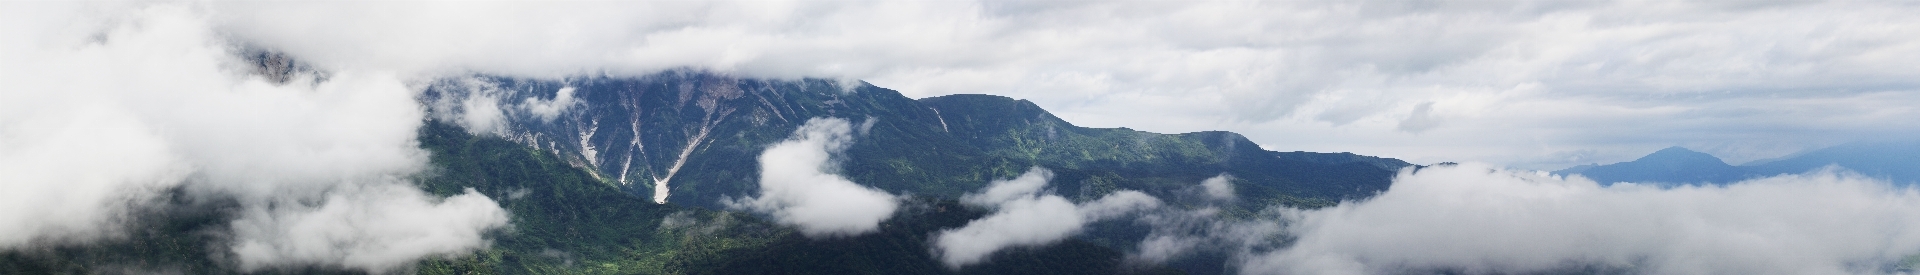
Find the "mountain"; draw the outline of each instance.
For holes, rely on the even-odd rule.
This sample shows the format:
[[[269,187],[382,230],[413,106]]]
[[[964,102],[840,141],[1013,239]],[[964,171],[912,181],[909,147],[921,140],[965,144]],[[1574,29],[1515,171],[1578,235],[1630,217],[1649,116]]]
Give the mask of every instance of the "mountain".
[[[1723,184],[1758,177],[1804,173],[1834,166],[1864,175],[1888,180],[1897,184],[1911,184],[1920,180],[1920,142],[1855,142],[1806,152],[1779,159],[1736,166],[1726,164],[1717,157],[1679,147],[1672,147],[1660,150],[1634,161],[1603,165],[1581,165],[1553,172],[1562,175],[1579,174],[1604,184],[1619,182],[1632,182],[1674,184]]]
[[[546,118],[512,107],[497,135],[552,153],[574,165],[587,168],[631,193],[680,204],[720,210],[722,198],[746,196],[755,190],[756,157],[765,146],[785,139],[809,118],[840,117],[860,125],[860,133],[841,160],[841,174],[854,181],[891,192],[955,198],[994,179],[1010,178],[1034,166],[1056,170],[1056,189],[1079,201],[1122,189],[1139,190],[1159,197],[1225,172],[1244,184],[1241,192],[1256,201],[1248,207],[1283,205],[1327,205],[1340,200],[1360,198],[1384,190],[1403,161],[1355,156],[1326,158],[1266,151],[1240,135],[1228,132],[1161,134],[1121,128],[1085,128],[1066,122],[1028,101],[988,95],[953,95],[913,100],[887,88],[817,79],[783,80],[744,79],[694,71],[671,71],[639,77],[585,77],[556,80],[522,79],[483,76],[442,81],[430,86],[421,100],[436,106],[456,106],[477,96],[506,103],[575,102],[569,110]]]
[[[470,253],[422,259],[405,274],[1215,274],[1228,271],[1229,256],[1189,257],[1167,265],[1134,262],[1126,257],[1150,229],[1129,219],[1087,224],[1075,237],[1041,246],[1008,249],[991,254],[986,262],[957,269],[947,267],[932,252],[932,234],[961,227],[992,213],[959,203],[959,198],[997,179],[1012,178],[1034,166],[1056,173],[1046,191],[1081,204],[1124,189],[1146,192],[1176,209],[1218,208],[1228,220],[1277,206],[1322,207],[1384,191],[1398,169],[1412,166],[1399,160],[1342,153],[1273,152],[1265,150],[1237,133],[1215,131],[1163,135],[1124,128],[1076,127],[1028,101],[989,95],[951,95],[914,100],[875,85],[816,79],[781,80],[747,79],[694,71],[672,71],[645,76],[530,79],[485,76],[447,78],[428,84],[418,99],[432,115],[418,131],[418,145],[428,153],[431,169],[407,180],[436,196],[453,196],[471,189],[494,200],[511,215],[508,227],[486,235],[490,245]],[[759,215],[727,208],[722,200],[752,195],[757,191],[758,157],[770,145],[789,138],[806,120],[823,117],[844,118],[858,126],[851,144],[840,158],[835,172],[859,184],[909,196],[875,233],[819,239]],[[95,243],[0,251],[0,274],[156,273],[191,274],[234,274],[237,267],[225,245],[230,241],[228,223],[242,210],[232,201],[197,201],[184,190],[169,190],[154,206],[129,215],[131,229],[125,236]],[[1222,177],[1232,184],[1233,204],[1195,197],[1203,180]],[[363,271],[324,265],[261,270],[277,274],[355,274]],[[268,76],[310,69],[290,60],[267,58],[259,62]]]
[[[1582,167],[1577,170],[1573,169],[1556,171],[1557,174],[1580,174],[1601,183],[1628,182],[1652,182],[1681,184],[1696,183],[1721,183],[1740,180],[1747,177],[1748,173],[1742,169],[1725,163],[1720,159],[1709,154],[1693,151],[1676,146],[1663,149],[1633,161],[1605,165]]]
[[[1272,155],[1279,158],[1289,160],[1329,164],[1360,163],[1370,164],[1383,169],[1392,170],[1397,170],[1414,165],[1398,159],[1359,155],[1347,152],[1333,153],[1324,153],[1295,151],[1293,152],[1273,152]]]
[[[1743,167],[1759,175],[1770,175],[1802,173],[1823,168],[1830,165],[1837,166],[1872,177],[1886,179],[1898,184],[1912,184],[1920,180],[1920,141],[1892,142],[1880,141],[1878,142],[1853,142],[1802,153],[1789,158],[1745,165]]]

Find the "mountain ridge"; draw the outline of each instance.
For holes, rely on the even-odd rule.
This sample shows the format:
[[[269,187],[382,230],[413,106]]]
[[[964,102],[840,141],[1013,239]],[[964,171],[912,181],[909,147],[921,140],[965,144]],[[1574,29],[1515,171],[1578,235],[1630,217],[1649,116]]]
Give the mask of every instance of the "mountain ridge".
[[[1086,199],[1119,189],[1136,189],[1159,195],[1221,173],[1231,173],[1265,193],[1254,197],[1293,196],[1279,201],[1316,201],[1320,204],[1359,198],[1384,190],[1403,161],[1376,157],[1312,158],[1265,150],[1237,133],[1214,131],[1164,135],[1121,128],[1090,128],[1075,126],[1028,101],[998,96],[965,94],[909,99],[898,92],[861,82],[856,84],[820,79],[774,80],[737,78],[705,72],[681,70],[636,77],[582,77],[559,80],[540,80],[481,76],[431,85],[422,100],[448,106],[477,94],[505,102],[558,101],[561,89],[569,89],[579,105],[549,120],[510,116],[499,135],[555,153],[577,165],[594,168],[597,174],[623,184],[629,192],[643,195],[660,192],[666,200],[719,209],[719,198],[744,195],[753,190],[753,158],[761,147],[783,139],[800,123],[812,117],[840,117],[863,126],[839,165],[849,179],[887,191],[950,197],[978,188],[990,179],[1011,177],[1035,165],[1059,170],[1066,191],[1110,181],[1110,187],[1092,187],[1076,199]],[[1368,163],[1365,167],[1342,165],[1356,161]],[[1341,176],[1323,178],[1324,171]]]
[[[1853,142],[1809,151],[1767,161],[1755,162],[1736,166],[1727,164],[1717,157],[1676,146],[1663,149],[1632,161],[1604,165],[1594,164],[1576,166],[1551,172],[1560,175],[1582,175],[1603,184],[1622,182],[1637,182],[1667,185],[1692,184],[1724,184],[1748,179],[1786,174],[1797,174],[1820,170],[1830,166],[1839,167],[1864,176],[1879,178],[1900,185],[1908,185],[1920,180],[1920,142],[1902,141],[1884,141],[1880,142]]]

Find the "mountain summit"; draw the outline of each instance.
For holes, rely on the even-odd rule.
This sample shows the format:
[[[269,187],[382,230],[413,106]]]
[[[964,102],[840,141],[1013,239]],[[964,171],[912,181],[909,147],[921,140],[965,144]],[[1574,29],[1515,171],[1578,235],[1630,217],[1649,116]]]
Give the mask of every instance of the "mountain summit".
[[[1745,179],[1747,172],[1726,163],[1720,159],[1711,155],[1676,146],[1663,149],[1633,161],[1604,165],[1571,168],[1554,172],[1558,174],[1579,174],[1604,184],[1623,182],[1689,184],[1687,183],[1720,183]]]

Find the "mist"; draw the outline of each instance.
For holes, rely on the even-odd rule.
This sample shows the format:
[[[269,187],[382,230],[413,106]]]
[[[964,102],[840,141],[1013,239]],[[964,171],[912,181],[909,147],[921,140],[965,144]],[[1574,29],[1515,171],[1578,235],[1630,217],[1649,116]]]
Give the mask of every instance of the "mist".
[[[482,233],[507,225],[507,215],[493,200],[473,192],[446,198],[425,194],[406,179],[425,169],[427,156],[414,139],[425,113],[402,75],[380,70],[338,69],[323,78],[301,73],[285,83],[265,79],[240,57],[243,47],[230,42],[192,4],[86,3],[7,3],[7,41],[0,43],[0,83],[9,83],[0,96],[0,182],[7,190],[0,197],[0,250],[110,242],[124,235],[131,214],[161,202],[159,195],[174,189],[199,200],[231,200],[240,207],[226,228],[231,238],[210,246],[226,248],[213,258],[233,258],[242,270],[311,266],[343,268],[379,273],[394,271],[424,257],[459,254],[488,245]]]
[[[969,222],[963,227],[941,231],[934,236],[935,255],[951,269],[983,262],[996,252],[1009,248],[1041,246],[1061,241],[1078,233],[1088,223],[1115,218],[1140,211],[1160,207],[1161,203],[1158,199],[1137,191],[1125,190],[1110,193],[1096,200],[1077,204],[1043,189],[1052,178],[1054,173],[1043,168],[1035,167],[1016,178],[992,181],[984,190],[962,196],[962,202],[969,206],[993,209],[991,214]]]
[[[1893,274],[1907,259],[1920,254],[1920,192],[1836,169],[1759,179],[1720,186],[1688,186],[1667,188],[1630,184],[1605,186],[1580,177],[1561,178],[1534,171],[1504,169],[1482,163],[1403,170],[1390,190],[1373,198],[1321,209],[1284,211],[1276,216],[1292,243],[1282,249],[1246,254],[1240,270],[1246,274],[1383,274],[1449,271],[1470,274],[1509,274],[1556,271],[1613,270],[1636,274]]]

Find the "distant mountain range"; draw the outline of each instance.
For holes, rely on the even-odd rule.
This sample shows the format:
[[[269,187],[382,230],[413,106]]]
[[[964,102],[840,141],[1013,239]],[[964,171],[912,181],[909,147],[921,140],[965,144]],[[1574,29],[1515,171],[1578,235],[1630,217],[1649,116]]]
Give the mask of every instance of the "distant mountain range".
[[[1728,164],[1715,156],[1678,147],[1668,147],[1633,161],[1602,165],[1595,164],[1578,166],[1552,172],[1561,175],[1581,175],[1604,184],[1623,182],[1652,183],[1665,185],[1686,184],[1722,184],[1760,177],[1804,173],[1833,166],[1900,185],[1910,185],[1920,180],[1920,142],[1853,142],[1779,158],[1736,166]]]

